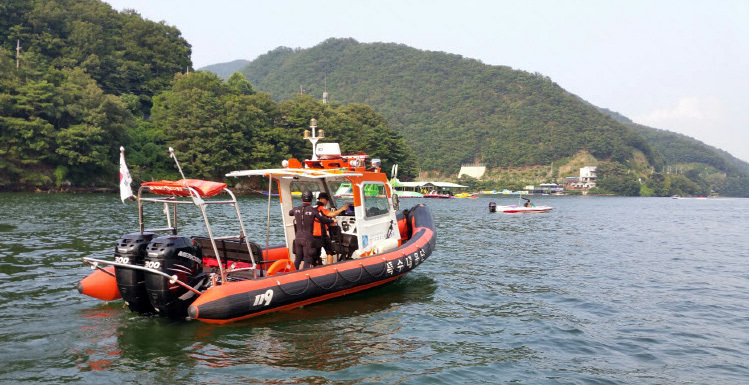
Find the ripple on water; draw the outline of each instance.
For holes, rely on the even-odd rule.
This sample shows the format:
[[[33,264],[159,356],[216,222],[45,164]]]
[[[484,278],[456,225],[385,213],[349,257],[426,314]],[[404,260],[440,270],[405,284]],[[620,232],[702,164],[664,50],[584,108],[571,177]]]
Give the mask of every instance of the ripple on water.
[[[488,200],[509,205],[517,200],[502,197],[428,202],[437,220],[439,245],[433,255],[418,269],[390,287],[238,323],[218,326],[133,315],[118,301],[106,304],[78,295],[74,284],[91,271],[79,261],[88,254],[109,255],[116,239],[138,227],[133,205],[122,205],[113,195],[3,195],[0,201],[5,216],[0,224],[0,340],[0,356],[5,358],[0,377],[11,383],[248,383],[393,383],[418,384],[489,383],[743,383],[748,372],[749,340],[749,261],[745,248],[749,218],[738,213],[749,210],[748,200],[688,200],[592,197],[535,197],[535,203],[555,206],[553,212],[536,215],[488,214]],[[265,218],[267,200],[241,199],[244,218]],[[265,227],[253,223],[247,231],[264,240]],[[216,227],[229,233],[232,227],[219,221]],[[187,228],[200,230],[200,223],[186,223]],[[271,244],[282,240],[272,235]]]

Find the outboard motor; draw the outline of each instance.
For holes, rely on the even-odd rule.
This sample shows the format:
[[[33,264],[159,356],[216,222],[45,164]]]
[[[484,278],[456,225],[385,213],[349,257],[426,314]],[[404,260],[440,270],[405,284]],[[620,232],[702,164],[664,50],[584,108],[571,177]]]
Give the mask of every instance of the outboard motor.
[[[145,267],[157,270],[172,276],[194,288],[199,289],[206,280],[207,276],[203,271],[202,258],[202,251],[191,238],[180,236],[166,236],[153,239],[147,248],[147,255],[145,261]],[[197,294],[177,283],[170,283],[170,278],[146,272],[146,286],[149,299],[151,304],[160,315],[172,318],[178,318],[187,317],[187,307],[197,298]]]
[[[489,212],[492,213],[496,212],[496,208],[497,206],[495,202],[490,202],[489,205]]]
[[[139,313],[153,313],[154,309],[149,300],[146,289],[145,282],[145,272],[141,270],[115,267],[115,275],[118,288],[121,295],[131,311]],[[114,254],[116,262],[136,266],[144,266],[144,262],[146,255],[146,248],[156,234],[150,233],[131,233],[123,236],[118,240]]]

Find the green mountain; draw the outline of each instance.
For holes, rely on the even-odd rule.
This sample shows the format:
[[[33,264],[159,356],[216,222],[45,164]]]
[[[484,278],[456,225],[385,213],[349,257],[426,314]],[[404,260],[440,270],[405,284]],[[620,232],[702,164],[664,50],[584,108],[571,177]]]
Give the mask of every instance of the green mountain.
[[[189,177],[222,180],[227,171],[246,168],[278,167],[287,157],[309,157],[310,144],[301,139],[313,116],[325,128],[326,138],[342,142],[342,149],[350,153],[362,151],[381,159],[386,169],[397,162],[406,174],[416,174],[415,156],[400,135],[389,127],[385,117],[363,104],[327,105],[309,95],[295,95],[293,99],[276,102],[267,93],[257,92],[240,73],[234,73],[224,81],[214,74],[203,71],[190,71],[190,47],[176,28],[142,19],[135,11],[118,12],[99,0],[11,0],[0,3],[0,191],[96,189],[116,186],[120,146],[125,147],[128,164],[135,182],[180,177],[166,149],[173,146]],[[20,54],[15,50],[20,41]]]
[[[297,50],[281,47],[257,58],[243,70],[244,75],[257,89],[269,92],[276,98],[282,99],[303,91],[320,98],[325,89],[333,102],[369,104],[386,116],[391,126],[400,132],[418,155],[421,170],[435,170],[445,174],[456,173],[462,164],[480,162],[492,167],[517,167],[549,164],[585,151],[597,158],[625,163],[633,161],[641,153],[649,166],[662,167],[662,160],[643,136],[564,90],[547,77],[501,66],[492,66],[456,55],[418,50],[404,45],[379,43],[363,44],[351,39],[330,39],[310,49]]]
[[[663,154],[668,164],[697,163],[712,167],[731,175],[749,175],[749,163],[743,161],[720,149],[708,145],[700,141],[685,135],[668,131],[637,124],[622,115],[601,107],[599,110],[643,135],[653,147]]]
[[[109,5],[96,0],[12,0],[0,2],[0,134],[0,189],[26,189],[35,187],[100,186],[116,174],[119,148],[139,119],[150,115],[153,96],[169,87],[174,75],[190,67],[190,46],[175,27],[144,20],[134,11],[116,12]],[[20,44],[20,56],[15,50]]]
[[[301,92],[320,98],[325,90],[331,103],[365,103],[386,116],[391,127],[399,131],[417,155],[420,171],[435,171],[445,175],[455,174],[462,164],[480,162],[492,168],[519,168],[571,164],[592,155],[598,163],[602,161],[601,174],[609,177],[610,186],[627,184],[627,194],[636,194],[637,175],[645,180],[641,193],[658,195],[675,194],[704,195],[712,189],[722,194],[749,196],[749,165],[725,152],[683,135],[635,124],[621,115],[596,107],[563,89],[546,76],[499,66],[492,66],[458,55],[420,50],[398,44],[377,43],[363,44],[351,39],[330,39],[310,49],[277,48],[251,62],[242,72],[256,89],[269,92],[279,100]]]
[[[235,72],[241,71],[243,69],[250,63],[250,61],[241,59],[229,62],[214,64],[199,68],[200,71],[206,71],[211,72],[223,79],[227,79]]]

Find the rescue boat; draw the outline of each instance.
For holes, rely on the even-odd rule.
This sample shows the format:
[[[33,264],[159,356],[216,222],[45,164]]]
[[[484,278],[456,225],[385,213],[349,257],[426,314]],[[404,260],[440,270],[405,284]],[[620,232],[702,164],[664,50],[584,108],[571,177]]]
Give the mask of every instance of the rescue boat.
[[[424,204],[401,210],[394,190],[381,170],[379,160],[375,159],[367,166],[368,155],[341,155],[338,143],[317,143],[316,123],[312,120],[312,137],[305,135],[313,144],[312,160],[288,159],[279,169],[239,170],[225,174],[229,178],[264,177],[277,186],[279,204],[283,215],[283,244],[262,246],[246,238],[247,233],[235,196],[225,183],[191,179],[142,183],[137,194],[139,229],[120,237],[114,249],[114,259],[86,256],[83,261],[96,270],[78,283],[78,292],[106,301],[122,298],[132,311],[142,314],[157,314],[171,318],[186,318],[211,323],[225,323],[249,318],[276,311],[291,309],[393,283],[420,265],[431,255],[436,243],[435,225],[430,211]],[[331,197],[344,183],[351,187],[351,197],[329,199],[330,210],[351,203],[349,209],[337,215],[338,225],[330,228],[332,250],[325,250],[322,266],[299,270],[294,269],[295,255],[291,247],[295,237],[293,217],[286,214],[301,202],[295,191],[309,190],[315,193],[325,192]],[[208,213],[210,206],[232,205],[238,232],[224,237],[213,235]],[[178,207],[197,206],[205,226],[205,234],[183,235],[178,230]],[[157,210],[145,210],[144,206],[154,204],[165,209],[159,210],[167,227],[148,228],[146,214]],[[268,220],[265,226],[270,226],[271,199],[269,195]]]

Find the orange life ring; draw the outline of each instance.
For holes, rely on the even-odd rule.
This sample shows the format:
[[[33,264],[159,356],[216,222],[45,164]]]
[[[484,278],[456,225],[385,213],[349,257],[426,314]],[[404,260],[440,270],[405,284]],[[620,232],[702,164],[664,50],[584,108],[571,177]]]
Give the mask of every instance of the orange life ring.
[[[266,271],[266,276],[270,276],[274,275],[278,273],[283,273],[292,271],[296,270],[294,264],[288,259],[283,259],[275,261]]]

